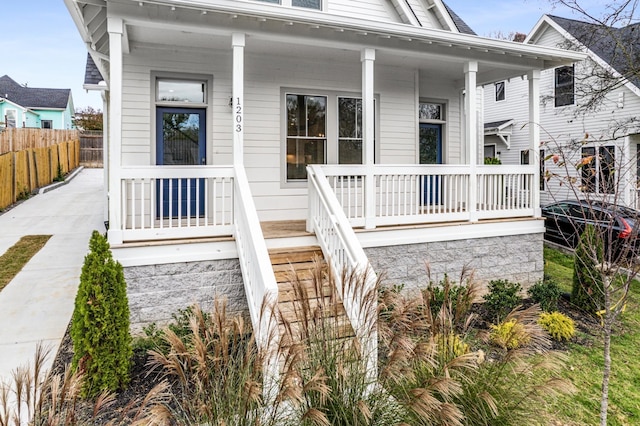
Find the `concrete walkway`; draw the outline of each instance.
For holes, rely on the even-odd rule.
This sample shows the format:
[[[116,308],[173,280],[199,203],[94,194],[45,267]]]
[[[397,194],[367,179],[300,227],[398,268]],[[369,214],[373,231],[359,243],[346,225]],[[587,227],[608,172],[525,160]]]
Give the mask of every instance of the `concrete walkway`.
[[[46,244],[28,263],[23,269],[0,293],[0,382],[9,380],[16,367],[32,362],[37,343],[42,342],[52,350],[45,368],[49,369],[71,317],[83,261],[88,249],[88,242],[93,229],[105,232],[103,213],[103,169],[84,169],[67,184],[29,199],[0,216],[0,255],[25,235],[45,234],[53,235]]]

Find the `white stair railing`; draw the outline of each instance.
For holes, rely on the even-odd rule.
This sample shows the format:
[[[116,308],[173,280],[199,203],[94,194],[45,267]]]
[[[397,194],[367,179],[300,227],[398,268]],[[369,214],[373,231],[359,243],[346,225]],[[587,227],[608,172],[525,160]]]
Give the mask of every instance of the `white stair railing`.
[[[234,234],[243,278],[244,286],[256,341],[260,350],[265,354],[264,395],[269,400],[273,399],[279,375],[279,370],[277,349],[279,345],[279,337],[277,320],[274,311],[278,296],[278,288],[266,245],[250,189],[245,170],[242,166],[235,166],[234,171],[235,176],[234,221]]]
[[[375,273],[370,266],[366,255],[356,236],[348,219],[321,167],[317,165],[307,166],[309,191],[309,212],[307,228],[315,233],[327,261],[334,275],[338,293],[343,295],[343,303],[348,318],[362,346],[366,364],[369,383],[373,384],[377,376],[377,309],[375,295],[373,300],[365,300],[375,289],[377,278]],[[357,277],[366,279],[363,283],[345,283],[342,278]]]

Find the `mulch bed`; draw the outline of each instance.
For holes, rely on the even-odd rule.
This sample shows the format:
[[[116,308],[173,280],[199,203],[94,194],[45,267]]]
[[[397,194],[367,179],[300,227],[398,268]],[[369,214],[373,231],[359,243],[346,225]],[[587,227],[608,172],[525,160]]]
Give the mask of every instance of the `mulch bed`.
[[[150,368],[147,366],[148,356],[145,350],[136,350],[132,360],[130,380],[129,386],[124,390],[117,393],[115,402],[100,416],[100,424],[106,424],[109,420],[122,418],[126,411],[131,409],[131,401],[141,401],[155,385],[161,382],[161,378],[156,374],[148,374]],[[599,320],[574,306],[568,300],[568,295],[564,295],[559,301],[558,310],[572,318],[575,323],[577,334],[571,341],[582,346],[591,347],[601,332]],[[73,347],[68,328],[53,364],[52,370],[54,374],[64,374],[66,366],[70,365],[73,357]],[[91,417],[92,405],[88,403],[82,403],[79,411],[87,418]],[[568,343],[552,340],[554,350],[567,351]],[[484,328],[489,326],[483,321],[479,321],[475,327]],[[482,305],[476,305],[474,310],[482,316]],[[528,300],[523,300],[523,307],[531,306],[532,302]]]

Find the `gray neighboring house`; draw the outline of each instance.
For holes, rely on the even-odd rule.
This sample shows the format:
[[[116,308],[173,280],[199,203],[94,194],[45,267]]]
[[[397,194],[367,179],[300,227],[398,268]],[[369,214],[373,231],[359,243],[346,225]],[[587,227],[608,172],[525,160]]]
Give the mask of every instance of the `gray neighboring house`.
[[[73,123],[74,105],[70,89],[34,88],[21,85],[5,74],[0,79],[0,125],[10,128],[19,127],[54,129],[73,129]]]
[[[630,74],[627,55],[634,55],[640,47],[639,36],[640,25],[636,24],[620,28],[604,27],[576,20],[544,14],[525,40],[525,44],[541,46],[570,48],[587,53],[587,58],[573,65],[565,65],[541,72],[540,97],[540,119],[541,149],[532,156],[529,147],[528,134],[529,122],[527,111],[527,80],[518,78],[497,81],[484,86],[484,155],[499,157],[503,164],[540,164],[541,175],[569,176],[574,179],[575,185],[567,185],[566,180],[555,177],[539,182],[541,205],[566,198],[596,198],[638,208],[640,204],[638,196],[640,131],[640,81],[637,75]],[[589,97],[582,94],[593,84],[612,87],[590,113],[581,114]],[[560,149],[564,152],[568,165],[567,171],[549,156]],[[584,160],[586,165],[578,169],[574,166]]]

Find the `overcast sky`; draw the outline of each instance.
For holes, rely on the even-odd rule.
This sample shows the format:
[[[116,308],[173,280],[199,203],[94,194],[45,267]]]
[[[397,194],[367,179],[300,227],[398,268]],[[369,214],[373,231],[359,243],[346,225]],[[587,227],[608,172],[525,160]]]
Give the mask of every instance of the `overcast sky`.
[[[0,11],[2,18],[3,31],[0,40],[0,76],[7,74],[19,83],[34,87],[61,88],[71,88],[76,108],[91,107],[102,109],[101,97],[95,92],[86,93],[82,87],[86,55],[85,47],[75,26],[62,0],[0,0]],[[579,18],[565,9],[553,9],[549,0],[446,0],[447,4],[480,35],[486,36],[501,31],[504,35],[514,31],[525,33],[530,31],[543,13],[550,13],[569,18]],[[602,0],[580,0],[579,2],[590,10],[597,11],[602,9]]]

